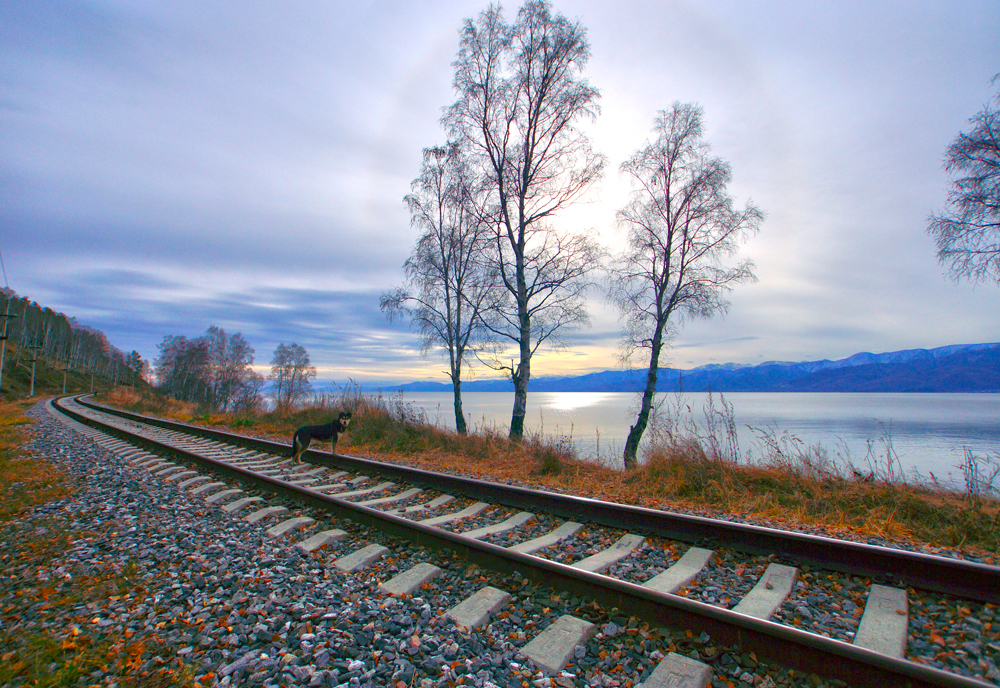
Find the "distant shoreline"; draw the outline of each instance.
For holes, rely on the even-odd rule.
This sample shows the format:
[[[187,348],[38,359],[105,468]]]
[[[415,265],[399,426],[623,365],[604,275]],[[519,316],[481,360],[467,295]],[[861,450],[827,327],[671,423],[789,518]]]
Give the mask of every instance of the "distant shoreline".
[[[657,392],[787,392],[874,393],[1000,393],[1000,343],[942,346],[934,349],[916,349],[879,354],[861,353],[836,361],[826,360],[794,363],[784,362],[768,362],[756,365],[714,364],[688,370],[660,367]],[[646,371],[642,369],[604,371],[577,376],[540,376],[531,379],[529,390],[539,392],[640,392],[644,387]],[[418,381],[404,384],[378,386],[382,391],[427,392],[451,392],[451,382]],[[504,379],[462,381],[463,392],[505,392],[511,390],[511,383]]]

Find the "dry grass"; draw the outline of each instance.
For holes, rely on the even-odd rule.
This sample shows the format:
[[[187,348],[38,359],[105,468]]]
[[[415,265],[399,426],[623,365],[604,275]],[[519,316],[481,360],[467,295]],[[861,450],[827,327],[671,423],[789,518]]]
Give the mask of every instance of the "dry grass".
[[[287,442],[296,428],[304,424],[325,422],[342,408],[354,410],[354,421],[337,450],[432,470],[449,471],[491,480],[510,480],[586,496],[654,508],[740,517],[787,527],[804,526],[823,529],[833,536],[876,537],[940,547],[961,548],[973,554],[996,558],[1000,553],[1000,504],[995,500],[966,497],[958,493],[842,470],[817,453],[780,451],[750,464],[720,458],[703,439],[689,437],[660,443],[650,451],[643,466],[629,473],[575,458],[572,448],[533,436],[514,444],[494,429],[465,437],[429,424],[421,411],[405,404],[400,397],[367,396],[350,387],[337,397],[320,399],[318,404],[284,414],[272,412],[250,417],[219,414],[194,418],[202,423]]]
[[[184,402],[168,397],[144,391],[131,387],[119,386],[101,396],[103,402],[132,412],[158,416],[183,422],[191,422],[197,415],[197,405],[189,402]]]
[[[21,448],[26,438],[25,429],[33,422],[23,415],[24,410],[34,402],[21,401],[0,404],[0,523],[12,520],[26,509],[68,496],[73,488],[71,480],[47,461],[38,461],[26,454]]]
[[[72,496],[76,488],[72,478],[46,459],[30,457],[22,450],[31,421],[23,415],[27,402],[0,404],[0,569],[5,573],[0,582],[0,685],[76,686],[93,684],[89,674],[97,670],[118,676],[118,686],[140,688],[197,684],[190,672],[142,671],[140,667],[159,647],[156,638],[148,634],[109,638],[98,631],[87,615],[71,617],[69,611],[92,602],[103,608],[108,599],[143,600],[146,591],[129,572],[101,571],[96,573],[71,565],[66,571],[71,577],[58,580],[40,576],[40,572],[52,570],[75,541],[100,535],[72,526],[64,511],[45,517],[30,514],[33,507]],[[26,617],[42,621],[33,631],[13,630],[14,625]]]

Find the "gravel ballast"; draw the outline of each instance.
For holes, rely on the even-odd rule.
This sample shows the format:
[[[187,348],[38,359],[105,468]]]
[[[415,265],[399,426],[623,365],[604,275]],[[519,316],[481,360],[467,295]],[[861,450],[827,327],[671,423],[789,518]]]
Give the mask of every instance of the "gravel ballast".
[[[626,686],[639,684],[670,651],[701,660],[713,668],[713,686],[837,685],[759,662],[756,657],[715,645],[706,634],[655,628],[584,600],[531,584],[516,572],[500,574],[471,567],[452,555],[414,546],[288,502],[289,516],[310,516],[318,521],[313,527],[279,539],[265,534],[274,521],[253,525],[221,509],[225,501],[213,504],[135,466],[55,420],[39,405],[31,412],[37,421],[27,450],[58,465],[81,481],[74,497],[42,506],[0,531],[7,552],[17,538],[37,537],[34,522],[58,522],[86,534],[42,570],[19,570],[0,583],[0,596],[7,597],[15,587],[51,585],[76,570],[110,570],[142,582],[143,594],[78,609],[29,610],[2,618],[4,636],[39,631],[71,635],[73,626],[88,623],[106,635],[153,639],[135,671],[185,667],[205,685],[324,686]],[[548,678],[518,652],[535,636],[565,613],[596,623],[599,631],[560,674]],[[509,600],[485,627],[471,631],[457,627],[444,613],[487,584],[511,593]],[[379,585],[422,561],[442,568],[442,573],[411,596],[392,597],[377,590]],[[652,558],[661,570],[682,553],[684,547],[657,541],[618,565],[617,574],[632,578],[636,562]],[[364,570],[344,574],[332,564],[338,558],[374,542],[390,550]],[[594,531],[573,542],[539,553],[557,560],[578,558],[608,539]],[[295,551],[293,543],[332,527],[348,534],[308,556]],[[981,654],[996,635],[968,621],[961,638],[980,638]],[[715,566],[735,578],[752,577],[725,554]],[[112,685],[121,678],[112,673],[88,677],[79,685]],[[700,599],[711,585],[700,580],[691,587]],[[491,537],[493,542],[524,540],[524,534]],[[482,523],[496,521],[499,514],[484,514]],[[470,521],[457,530],[483,524]],[[279,501],[259,493],[273,506]]]

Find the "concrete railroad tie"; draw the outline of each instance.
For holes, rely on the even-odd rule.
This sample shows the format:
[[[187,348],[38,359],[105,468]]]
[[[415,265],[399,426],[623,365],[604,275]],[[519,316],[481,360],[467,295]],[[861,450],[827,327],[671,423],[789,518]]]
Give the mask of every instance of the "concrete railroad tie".
[[[509,518],[502,522],[486,526],[473,530],[461,532],[460,535],[473,539],[480,539],[489,535],[505,532],[509,531],[535,519],[535,514],[522,511]]]
[[[264,519],[284,513],[288,512],[287,508],[283,506],[274,506],[270,507],[265,507],[258,510],[245,517],[244,520],[250,523],[256,523]]]
[[[711,550],[695,547],[691,547],[682,557],[669,568],[643,584],[643,586],[664,593],[671,593],[691,582],[711,559],[715,553]]]
[[[189,486],[198,482],[201,482],[212,479],[208,476],[197,475],[197,476],[191,478],[178,483],[178,488],[183,489]]]
[[[385,491],[395,486],[395,482],[383,482],[369,488],[351,491],[338,494],[337,497],[344,498],[358,496]]]
[[[575,648],[579,645],[583,645],[597,633],[597,626],[586,621],[569,615],[563,615],[522,648],[521,654],[532,660],[545,674],[556,674],[564,668],[574,656]]]
[[[347,535],[346,531],[338,529],[332,529],[317,533],[306,539],[296,544],[295,548],[305,554],[308,554],[323,547],[329,543],[341,539]]]
[[[362,501],[355,502],[355,504],[365,506],[373,506],[383,504],[391,503],[404,500],[422,492],[422,488],[411,488],[395,495]]]
[[[165,477],[164,480],[169,482],[173,481],[177,481],[190,478],[190,477],[198,475],[196,471],[191,470],[187,470],[176,474]]]
[[[454,620],[455,624],[470,629],[478,628],[486,623],[489,619],[504,603],[509,598],[509,593],[492,587],[487,586],[466,599],[447,612],[446,616]]]
[[[770,564],[756,586],[734,607],[733,611],[766,620],[770,618],[790,593],[798,572],[798,568],[777,564]]]
[[[379,590],[388,594],[396,595],[411,594],[441,573],[441,568],[428,563],[421,563],[379,585]]]
[[[275,537],[283,536],[291,532],[311,525],[315,523],[315,519],[305,516],[300,516],[288,519],[269,528],[266,532],[268,536]]]
[[[554,530],[537,538],[524,542],[518,544],[509,548],[512,551],[527,554],[531,554],[535,552],[558,543],[574,535],[582,529],[583,525],[577,522],[567,521]]]
[[[207,497],[205,498],[206,503],[214,503],[231,498],[245,493],[242,489],[230,489],[228,490],[224,490]]]
[[[905,590],[881,585],[872,584],[855,639],[854,644],[892,657],[903,658],[907,643],[908,619],[908,598]]]
[[[442,495],[427,503],[409,506],[405,508],[390,510],[386,512],[400,516],[433,510],[455,499],[452,495]]]
[[[241,510],[248,505],[265,501],[260,497],[245,497],[247,498],[242,498],[235,501],[222,507],[222,510],[227,513],[234,513],[237,511]]]
[[[626,534],[610,547],[571,565],[575,568],[596,573],[602,572],[614,564],[630,555],[632,551],[642,546],[645,538],[634,534]]]
[[[389,551],[386,547],[376,544],[372,544],[336,560],[333,564],[340,570],[349,573],[366,567]]]
[[[478,502],[460,511],[419,521],[422,525],[435,526],[460,520],[474,516],[487,508],[490,504],[483,502]]]
[[[224,488],[228,486],[222,482],[210,482],[210,483],[203,485],[195,487],[189,490],[190,494],[195,495],[200,494],[209,490],[221,487]]]
[[[701,662],[676,653],[669,653],[657,666],[646,681],[637,685],[636,688],[705,688],[709,683],[712,673],[712,668],[708,665]]]

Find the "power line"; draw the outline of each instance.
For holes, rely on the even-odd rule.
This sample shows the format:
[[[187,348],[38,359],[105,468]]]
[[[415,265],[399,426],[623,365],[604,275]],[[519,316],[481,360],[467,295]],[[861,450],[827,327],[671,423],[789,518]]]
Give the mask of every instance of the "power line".
[[[2,269],[3,274],[6,288],[9,289],[9,282],[8,282],[2,255],[2,251],[0,251],[0,269]]]

